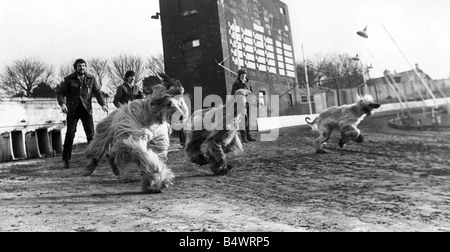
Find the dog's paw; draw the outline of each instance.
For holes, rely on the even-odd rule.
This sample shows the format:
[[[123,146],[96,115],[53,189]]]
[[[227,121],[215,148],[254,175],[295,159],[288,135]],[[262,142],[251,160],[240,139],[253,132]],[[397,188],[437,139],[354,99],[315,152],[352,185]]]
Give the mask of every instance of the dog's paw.
[[[359,143],[365,142],[364,141],[364,137],[361,135],[357,137],[354,141],[354,142]]]
[[[225,164],[220,166],[216,164],[217,165],[212,165],[210,166],[211,170],[214,174],[215,175],[219,176],[223,176],[227,174],[233,167],[233,166],[229,164]]]
[[[87,177],[91,176],[94,172],[95,171],[95,167],[90,167],[88,166],[84,168],[81,174],[82,177]]]
[[[208,164],[209,162],[209,161],[205,156],[201,155],[202,156],[199,156],[196,163],[201,166],[204,166]]]
[[[114,175],[119,176],[120,176],[120,172],[121,173],[119,168],[117,166],[113,166],[115,167],[112,167],[112,171]]]
[[[233,166],[230,164],[222,166],[218,174],[219,175],[223,176],[224,175],[228,174],[231,169],[233,169]]]
[[[196,164],[200,166],[204,166],[208,164],[209,162],[209,160],[203,155],[200,155],[196,156],[197,157],[191,159],[191,163]]]
[[[109,164],[112,171],[114,175],[119,176],[120,176],[120,169],[115,165],[117,164],[115,164],[113,159],[109,159]]]
[[[229,164],[227,165],[226,166],[226,167],[221,170],[221,175],[225,175],[230,172],[233,168],[233,165]]]

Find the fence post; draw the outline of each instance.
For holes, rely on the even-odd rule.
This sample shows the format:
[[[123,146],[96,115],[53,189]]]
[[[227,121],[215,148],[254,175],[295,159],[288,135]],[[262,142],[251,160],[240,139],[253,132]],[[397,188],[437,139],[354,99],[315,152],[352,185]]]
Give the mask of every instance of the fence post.
[[[14,159],[12,146],[11,141],[11,133],[9,132],[5,132],[0,135],[0,162],[6,162],[11,161]]]
[[[53,156],[53,152],[52,143],[49,136],[49,131],[47,127],[43,128],[36,129],[37,138],[39,147],[39,149],[41,156],[45,157],[48,156]]]
[[[13,130],[15,131],[11,131],[11,141],[14,159],[15,160],[27,159],[27,157],[25,145],[25,134],[24,130]]]
[[[36,132],[37,131],[30,131],[25,134],[25,138],[26,148],[27,155],[29,159],[35,159],[40,158],[42,157],[40,153],[37,135]]]

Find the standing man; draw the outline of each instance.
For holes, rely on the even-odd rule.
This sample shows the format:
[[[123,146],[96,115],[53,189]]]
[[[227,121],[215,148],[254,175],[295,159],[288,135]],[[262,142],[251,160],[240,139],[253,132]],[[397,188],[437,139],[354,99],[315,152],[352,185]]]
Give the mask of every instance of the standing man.
[[[235,95],[236,91],[240,89],[244,89],[249,90],[253,93],[253,88],[248,84],[247,73],[246,69],[240,69],[238,72],[238,77],[236,81],[233,85],[232,88],[231,95]],[[242,142],[257,141],[257,140],[253,138],[250,134],[249,110],[248,104],[246,108],[247,112],[245,118],[245,130],[241,130],[239,131],[241,135]]]
[[[78,122],[81,119],[88,143],[92,141],[94,133],[94,128],[92,104],[92,96],[94,95],[104,112],[108,113],[105,100],[100,90],[100,87],[94,77],[86,72],[87,64],[85,60],[81,59],[77,59],[74,64],[75,73],[65,77],[60,89],[57,94],[58,102],[62,109],[63,113],[67,114],[67,130],[64,145],[63,156],[64,168],[69,168],[69,163],[71,156],[73,144]]]
[[[119,86],[118,86],[116,94],[114,98],[113,104],[114,104],[116,108],[120,108],[122,106],[127,104],[132,101],[136,99],[143,99],[144,95],[142,90],[139,86],[135,84],[136,75],[135,72],[130,70],[125,73],[124,79],[125,83]]]

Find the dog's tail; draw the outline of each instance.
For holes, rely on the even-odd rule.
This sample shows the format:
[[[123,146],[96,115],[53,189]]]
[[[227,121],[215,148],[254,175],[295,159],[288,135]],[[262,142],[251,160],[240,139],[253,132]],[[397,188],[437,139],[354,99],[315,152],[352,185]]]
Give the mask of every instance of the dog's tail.
[[[313,121],[311,123],[311,118],[307,117],[305,119],[306,123],[310,126],[313,131],[318,131],[318,125],[317,127],[318,117]]]

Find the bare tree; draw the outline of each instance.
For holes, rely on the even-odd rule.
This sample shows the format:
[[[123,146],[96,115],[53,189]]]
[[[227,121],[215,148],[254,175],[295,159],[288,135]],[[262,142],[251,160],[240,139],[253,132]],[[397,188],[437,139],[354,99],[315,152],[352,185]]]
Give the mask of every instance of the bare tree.
[[[136,83],[140,83],[144,77],[145,68],[145,64],[143,60],[138,56],[124,55],[120,55],[120,56],[113,58],[110,62],[109,72],[109,76],[111,80],[109,87],[114,94],[118,86],[123,84],[123,79],[127,71],[130,70],[134,71],[136,74]]]
[[[347,88],[354,87],[362,83],[362,69],[355,60],[354,62],[348,54],[327,54],[327,55],[317,54],[312,59],[308,59],[306,62],[308,69],[308,75],[311,87],[320,85],[331,88],[335,88],[337,84],[341,88]],[[305,77],[304,70],[304,64],[299,62],[297,69],[298,76],[303,81]]]
[[[336,78],[340,77],[347,76],[349,75],[350,63],[352,61],[348,55],[329,55],[328,60],[328,64],[326,64],[326,66],[324,70],[324,74],[329,78]]]
[[[149,75],[154,76],[158,76],[158,73],[163,72],[164,72],[164,58],[163,54],[156,54],[158,55],[151,56],[147,61],[146,67],[148,71]]]
[[[337,55],[333,54],[329,55],[328,62],[324,70],[324,73],[327,78],[333,80],[338,83],[341,88],[349,88],[357,86],[363,82],[362,74],[362,70],[358,63],[351,58],[348,54],[341,54]]]
[[[297,73],[299,80],[300,86],[304,88],[305,87],[306,87],[305,65],[306,64],[308,79],[310,86],[314,86],[314,85],[317,81],[317,79],[321,79],[319,77],[319,72],[316,67],[312,60],[306,60],[306,62],[298,62],[297,65]]]
[[[108,60],[103,59],[99,58],[93,58],[88,61],[88,65],[90,69],[92,69],[94,75],[98,81],[99,84],[102,88],[106,78],[108,75],[109,71]]]
[[[12,91],[16,93],[23,92],[27,97],[31,97],[33,89],[38,85],[43,82],[48,84],[53,74],[53,67],[50,66],[44,63],[40,60],[35,58],[26,58],[19,60],[15,60],[12,65],[7,65],[5,70],[3,74],[1,74],[1,80],[4,86],[4,88],[10,92]]]
[[[13,96],[19,93],[19,88],[15,81],[13,77],[9,75],[2,75],[0,76],[1,80],[1,89],[5,91],[8,96]]]

